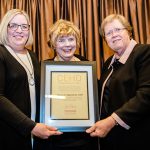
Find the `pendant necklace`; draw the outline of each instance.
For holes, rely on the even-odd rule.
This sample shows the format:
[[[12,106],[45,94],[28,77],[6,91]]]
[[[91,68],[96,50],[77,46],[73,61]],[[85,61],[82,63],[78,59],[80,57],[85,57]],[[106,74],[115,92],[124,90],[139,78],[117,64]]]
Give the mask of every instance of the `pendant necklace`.
[[[29,68],[27,66],[21,59],[17,54],[15,51],[14,52],[16,56],[20,61],[24,67],[25,67],[29,74],[29,78],[28,81],[31,86],[32,86],[36,83],[35,82],[33,75],[34,71],[33,72],[33,67],[31,63],[28,55],[29,55],[27,51],[27,53],[26,56],[28,60],[31,67],[32,72],[30,72]]]

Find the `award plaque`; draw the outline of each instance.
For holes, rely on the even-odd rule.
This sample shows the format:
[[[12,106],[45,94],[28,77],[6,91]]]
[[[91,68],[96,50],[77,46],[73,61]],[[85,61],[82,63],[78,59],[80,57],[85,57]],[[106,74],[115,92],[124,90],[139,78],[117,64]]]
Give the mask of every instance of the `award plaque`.
[[[66,132],[82,132],[94,124],[98,119],[98,99],[97,86],[96,65],[96,61],[89,61],[67,62],[43,61],[41,63],[41,93],[40,122],[47,124],[47,125],[57,127],[59,131]]]

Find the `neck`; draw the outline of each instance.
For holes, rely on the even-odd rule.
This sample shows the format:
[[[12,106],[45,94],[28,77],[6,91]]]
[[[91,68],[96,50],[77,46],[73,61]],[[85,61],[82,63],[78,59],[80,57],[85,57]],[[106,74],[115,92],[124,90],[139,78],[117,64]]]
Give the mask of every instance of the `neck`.
[[[116,50],[116,56],[117,54],[120,58],[126,50],[130,44],[131,40],[129,38],[126,42],[125,47],[121,48]]]
[[[70,58],[70,57],[65,59],[65,60],[60,56],[57,55],[56,58],[58,61],[73,61],[74,56]]]
[[[24,47],[12,47],[11,45],[7,45],[10,47],[11,47],[11,48],[15,53],[26,54],[27,53],[27,49]]]
[[[125,50],[126,49],[120,49],[116,51],[116,57],[119,57],[120,58],[123,54]]]

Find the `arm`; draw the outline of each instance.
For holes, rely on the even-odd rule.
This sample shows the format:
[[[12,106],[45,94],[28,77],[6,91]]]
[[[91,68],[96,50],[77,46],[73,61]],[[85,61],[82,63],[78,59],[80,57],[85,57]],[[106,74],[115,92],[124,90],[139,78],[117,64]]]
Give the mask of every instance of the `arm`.
[[[31,131],[33,131],[32,133],[40,137],[43,138],[47,137],[53,134],[60,134],[55,128],[51,128],[43,124],[40,124],[36,123],[26,116],[11,100],[7,95],[6,97],[6,76],[10,74],[8,72],[9,68],[7,68],[7,62],[6,64],[7,57],[4,57],[3,51],[1,51],[0,56],[0,82],[1,80],[0,85],[0,120],[5,123],[13,129],[24,136],[31,134]],[[40,128],[45,129],[45,132],[42,132],[44,131]],[[52,132],[50,131],[51,129],[52,131]],[[8,82],[7,84],[9,84]],[[37,132],[34,132],[35,131]],[[38,133],[40,134],[37,134]]]

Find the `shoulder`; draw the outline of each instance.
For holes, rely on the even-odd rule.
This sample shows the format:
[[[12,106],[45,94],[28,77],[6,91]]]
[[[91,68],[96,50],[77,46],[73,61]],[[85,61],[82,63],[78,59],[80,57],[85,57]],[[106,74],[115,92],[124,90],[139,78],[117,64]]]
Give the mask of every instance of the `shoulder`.
[[[54,58],[52,58],[44,60],[45,61],[54,61]]]
[[[0,45],[0,58],[3,58],[9,56],[8,53],[9,53],[4,45]]]
[[[33,50],[27,49],[27,51],[28,51],[30,55],[35,55],[35,52],[31,51]]]
[[[139,60],[148,59],[149,58],[150,60],[150,45],[148,44],[137,44],[134,48],[131,55],[133,58],[141,59]]]
[[[76,54],[73,55],[82,61],[87,61],[89,60],[84,57],[80,55]]]
[[[147,52],[145,53],[150,53],[150,44],[138,44],[134,47],[133,52],[134,53],[141,54]]]
[[[37,58],[36,53],[31,50],[27,49],[29,54],[30,54],[31,57]]]
[[[0,45],[0,52],[5,52],[6,51],[6,47],[4,45]]]
[[[39,61],[37,56],[36,53],[35,54],[32,50],[28,50],[28,51],[33,63],[38,64],[39,64]]]

